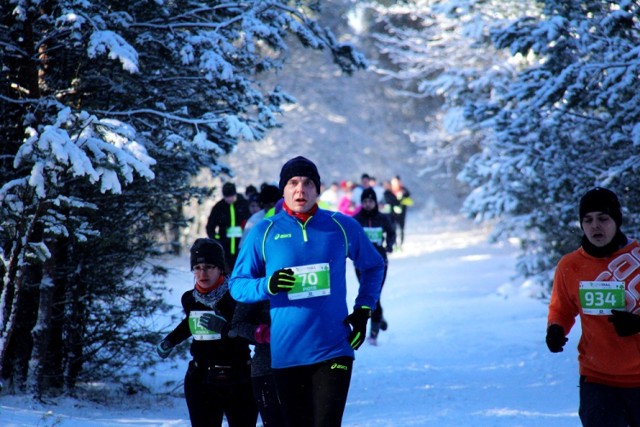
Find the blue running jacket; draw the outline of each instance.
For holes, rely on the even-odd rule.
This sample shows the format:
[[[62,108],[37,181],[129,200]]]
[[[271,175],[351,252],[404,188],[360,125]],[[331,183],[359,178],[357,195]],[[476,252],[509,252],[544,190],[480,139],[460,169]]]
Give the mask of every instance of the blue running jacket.
[[[284,210],[254,226],[242,246],[229,283],[231,296],[238,301],[248,303],[270,299],[272,368],[283,368],[313,364],[342,356],[354,357],[354,352],[348,342],[349,326],[342,323],[348,314],[346,295],[346,258],[353,260],[355,266],[362,274],[354,307],[374,307],[380,296],[384,267],[384,260],[367,237],[360,225],[352,218],[340,213],[319,209],[304,224]],[[273,273],[282,268],[309,266],[317,264],[329,267],[330,294],[299,299],[291,299],[287,292],[271,295],[268,291],[268,281]]]

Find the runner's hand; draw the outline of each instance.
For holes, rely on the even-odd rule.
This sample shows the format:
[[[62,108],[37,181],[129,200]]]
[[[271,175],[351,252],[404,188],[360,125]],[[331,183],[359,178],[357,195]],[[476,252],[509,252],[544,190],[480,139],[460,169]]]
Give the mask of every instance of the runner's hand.
[[[565,334],[564,330],[562,326],[555,324],[553,324],[548,327],[547,331],[546,340],[547,345],[550,351],[554,353],[562,352],[564,346],[568,340]]]
[[[268,292],[272,295],[282,292],[288,292],[294,287],[295,281],[295,277],[293,274],[293,270],[289,268],[277,270],[270,278],[268,285]]]
[[[356,351],[362,344],[366,336],[366,331],[368,319],[371,317],[371,308],[362,306],[364,307],[356,307],[352,313],[345,318],[344,323],[346,325],[351,325],[352,330],[348,337],[349,342],[352,348]]]
[[[218,333],[222,334],[227,324],[227,320],[220,316],[213,313],[205,313],[200,317],[200,321],[201,325],[210,330]]]
[[[640,316],[634,314],[629,312],[618,310],[612,310],[612,316],[609,318],[609,322],[613,323],[613,325],[617,333],[621,337],[626,337],[631,336],[640,332]]]
[[[270,326],[266,324],[262,324],[258,325],[254,332],[254,337],[255,341],[259,344],[269,344],[270,342]]]
[[[159,356],[163,359],[167,358],[171,352],[173,348],[173,347],[169,341],[165,340],[162,341],[156,346],[156,350]]]

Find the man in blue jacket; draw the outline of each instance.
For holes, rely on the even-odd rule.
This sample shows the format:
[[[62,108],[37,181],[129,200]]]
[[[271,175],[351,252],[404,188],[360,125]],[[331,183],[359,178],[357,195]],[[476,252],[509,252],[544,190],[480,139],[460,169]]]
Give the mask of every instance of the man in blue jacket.
[[[320,193],[320,176],[314,163],[300,155],[285,163],[281,171],[279,185],[284,197],[283,210],[253,227],[241,249],[230,283],[230,294],[238,301],[249,303],[270,299],[272,365],[288,426],[340,427],[350,383],[354,351],[359,348],[366,336],[367,322],[379,298],[385,262],[369,240],[363,229],[354,219],[340,213],[319,209],[316,203]],[[346,258],[352,259],[361,276],[353,312],[349,315],[346,300]]]

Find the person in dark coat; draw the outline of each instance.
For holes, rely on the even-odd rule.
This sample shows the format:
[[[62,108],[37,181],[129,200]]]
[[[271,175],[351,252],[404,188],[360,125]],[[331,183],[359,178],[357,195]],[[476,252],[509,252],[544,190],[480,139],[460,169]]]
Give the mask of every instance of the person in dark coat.
[[[248,341],[241,338],[229,337],[228,333],[236,304],[229,294],[227,278],[224,271],[225,262],[223,248],[216,240],[205,238],[196,239],[191,249],[190,264],[195,277],[195,287],[182,295],[181,301],[186,317],[157,345],[157,351],[160,357],[167,358],[174,347],[190,337],[192,338],[190,349],[192,359],[189,363],[184,382],[184,392],[192,427],[208,427],[221,426],[225,415],[230,427],[255,427],[257,419],[257,408],[253,397],[250,375],[250,350]]]
[[[229,273],[233,270],[239,250],[239,246],[243,231],[245,225],[250,216],[249,206],[247,201],[237,193],[235,184],[228,182],[223,185],[222,189],[223,199],[219,201],[213,206],[208,219],[206,227],[207,236],[220,242],[224,249],[227,264],[226,268]]]
[[[395,176],[391,181],[391,190],[395,196],[398,202],[398,206],[394,207],[394,221],[398,228],[398,246],[401,248],[404,242],[404,234],[407,212],[409,207],[413,206],[414,202],[410,194],[409,190],[405,187],[400,178],[400,176]]]
[[[238,303],[232,322],[231,334],[245,338],[255,345],[251,365],[251,372],[254,397],[258,407],[263,427],[280,427],[285,425],[284,416],[271,365],[270,333],[271,323],[269,301],[262,301],[251,304]]]
[[[382,285],[383,287],[386,278],[388,266],[388,259],[387,254],[392,252],[396,237],[395,228],[389,220],[388,216],[380,212],[378,208],[377,196],[373,188],[367,188],[362,192],[361,199],[361,210],[353,217],[364,229],[367,235],[384,260],[385,265]],[[379,299],[372,314],[370,331],[368,342],[373,345],[377,345],[377,338],[380,330],[386,330],[388,326],[386,319],[383,316],[383,310]],[[360,280],[360,273],[356,268],[356,275]]]

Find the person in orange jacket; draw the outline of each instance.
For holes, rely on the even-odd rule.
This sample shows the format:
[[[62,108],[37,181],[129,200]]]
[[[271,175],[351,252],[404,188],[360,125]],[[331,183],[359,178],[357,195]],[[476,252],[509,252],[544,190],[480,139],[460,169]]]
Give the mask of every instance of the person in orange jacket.
[[[581,245],[578,249],[562,257],[556,268],[549,308],[546,341],[549,350],[554,353],[561,352],[568,339],[567,335],[574,324],[576,316],[580,317],[582,332],[578,346],[580,378],[580,394],[579,415],[583,426],[589,427],[618,426],[640,426],[640,244],[634,240],[629,240],[621,230],[622,218],[621,206],[616,194],[605,188],[597,187],[584,194],[580,201],[579,212],[580,225],[584,233]]]

